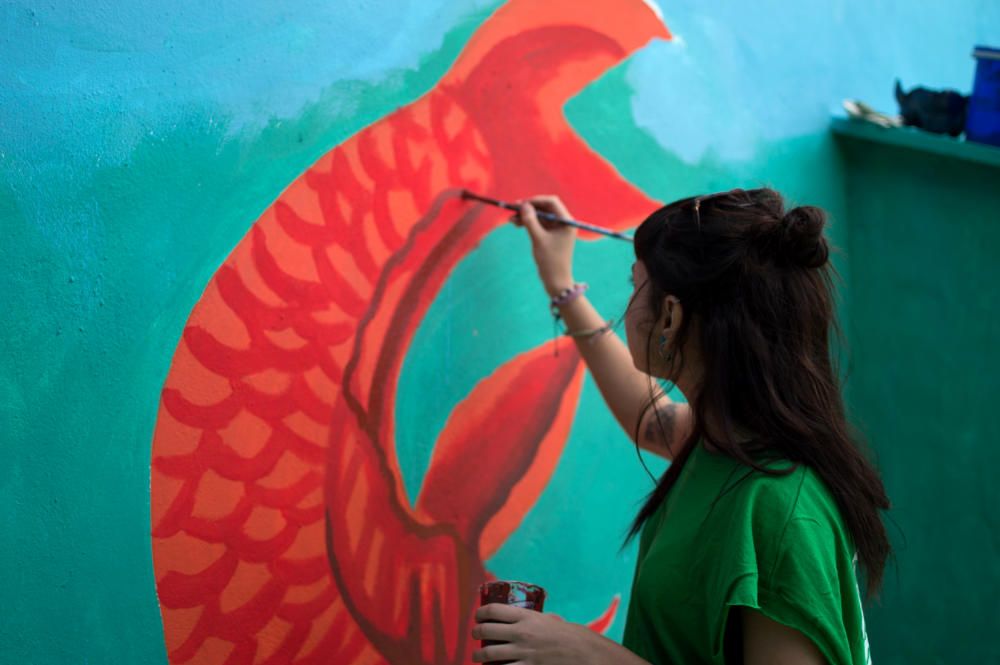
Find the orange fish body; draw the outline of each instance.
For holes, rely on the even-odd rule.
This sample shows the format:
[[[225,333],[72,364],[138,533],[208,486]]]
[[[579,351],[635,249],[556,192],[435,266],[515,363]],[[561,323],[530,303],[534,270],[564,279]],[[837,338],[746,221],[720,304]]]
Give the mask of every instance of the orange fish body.
[[[437,443],[416,507],[406,499],[395,451],[395,396],[402,362],[421,320],[455,265],[507,217],[502,212],[461,201],[460,188],[514,198],[545,190],[561,195],[577,216],[620,229],[633,225],[656,206],[572,133],[561,114],[562,103],[590,80],[665,29],[643,2],[544,3],[512,0],[482,25],[438,87],[335,147],[288,187],[257,221],[210,281],[185,328],[163,391],[153,446],[151,497],[154,565],[169,659],[173,663],[466,663],[473,647],[468,632],[478,584],[489,577],[482,564],[517,526],[543,489],[566,442],[582,380],[582,363],[570,349],[554,358],[547,346],[524,353],[499,368],[454,409]]]

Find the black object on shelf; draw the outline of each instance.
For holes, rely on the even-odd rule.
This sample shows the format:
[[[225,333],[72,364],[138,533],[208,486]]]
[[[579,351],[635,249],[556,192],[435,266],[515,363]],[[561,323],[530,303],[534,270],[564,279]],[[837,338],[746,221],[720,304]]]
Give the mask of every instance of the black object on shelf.
[[[920,128],[930,132],[946,134],[956,137],[962,133],[965,127],[969,98],[956,91],[950,90],[937,91],[922,87],[913,88],[908,92],[903,91],[900,81],[897,79],[895,85],[895,94],[904,124]]]

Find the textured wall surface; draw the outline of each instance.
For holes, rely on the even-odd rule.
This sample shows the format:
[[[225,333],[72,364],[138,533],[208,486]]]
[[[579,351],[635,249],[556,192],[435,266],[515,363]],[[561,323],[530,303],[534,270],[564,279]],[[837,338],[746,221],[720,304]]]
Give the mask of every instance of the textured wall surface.
[[[972,43],[999,43],[1000,8],[991,1],[871,4],[857,0],[799,3],[679,2],[663,6],[662,21],[615,52],[589,49],[580,34],[539,55],[530,41],[491,66],[524,78],[508,89],[488,89],[504,77],[483,76],[476,118],[446,120],[445,144],[420,134],[436,121],[428,101],[469,72],[460,65],[488,56],[490,23],[508,38],[526,35],[538,17],[558,26],[585,21],[575,3],[559,3],[504,28],[502,14],[524,3],[467,2],[305,2],[288,9],[257,1],[212,3],[9,3],[0,7],[0,222],[4,353],[0,359],[0,567],[4,572],[0,637],[8,662],[192,662],[201,648],[205,662],[251,661],[295,642],[301,656],[337,626],[360,655],[405,648],[392,618],[378,617],[367,633],[340,612],[332,587],[276,561],[259,542],[287,553],[302,543],[331,570],[347,570],[357,612],[379,612],[378,592],[397,597],[400,580],[363,571],[364,557],[326,548],[314,531],[293,540],[309,523],[328,531],[329,504],[312,487],[285,507],[248,503],[247,497],[278,499],[250,486],[256,468],[226,456],[224,432],[282,431],[327,481],[359,462],[305,446],[334,423],[296,421],[274,395],[321,377],[295,351],[306,341],[354,334],[361,328],[332,316],[310,328],[303,316],[320,306],[295,281],[318,281],[322,253],[358,296],[352,316],[363,317],[379,275],[385,275],[386,305],[371,316],[391,317],[410,307],[400,336],[375,335],[373,356],[358,356],[357,408],[335,426],[374,422],[340,437],[369,436],[376,459],[396,459],[382,487],[413,522],[461,519],[426,507],[477,496],[448,473],[448,462],[467,468],[475,444],[489,445],[528,409],[516,401],[519,370],[536,362],[560,376],[570,402],[541,394],[540,424],[522,463],[542,480],[517,492],[510,476],[492,477],[488,487],[516,500],[477,504],[479,521],[452,540],[474,568],[545,584],[553,611],[578,622],[610,617],[609,636],[620,636],[622,615],[607,612],[626,596],[635,552],[616,547],[649,481],[588,377],[543,353],[552,326],[523,235],[481,212],[437,261],[415,252],[409,268],[428,265],[431,274],[392,273],[374,255],[365,273],[363,252],[393,254],[393,236],[433,211],[442,240],[463,218],[453,199],[434,209],[435,195],[460,183],[496,187],[505,198],[546,190],[581,199],[573,212],[596,223],[626,226],[629,206],[609,207],[587,179],[599,163],[609,185],[653,202],[731,186],[775,185],[796,201],[830,208],[834,240],[848,247],[844,173],[826,128],[830,113],[843,97],[859,97],[891,110],[891,80],[969,89]],[[311,216],[300,192],[359,146],[372,136],[376,161],[423,156],[460,171],[435,177],[402,198],[358,192]],[[580,244],[576,268],[601,311],[612,317],[624,308],[629,247],[598,239]],[[873,616],[871,638],[874,661],[891,661],[902,635],[915,643],[910,661],[943,662],[946,626],[929,605],[903,627],[889,611]],[[323,234],[276,241],[267,233],[312,230],[301,223],[329,222],[334,210],[369,212],[382,238],[353,248]],[[255,306],[238,312],[233,276],[269,257],[291,280],[273,302],[258,284]],[[462,608],[430,604],[425,619],[449,618],[434,632],[449,658],[459,653]],[[901,451],[886,474],[892,491],[912,497],[929,479],[910,476]],[[242,436],[237,456],[278,465],[265,440]],[[260,410],[233,423],[241,412],[203,409],[235,394]],[[552,133],[533,143],[512,123],[521,113]],[[227,567],[212,590],[182,581],[212,566]],[[338,533],[360,528],[358,505],[346,505]],[[273,478],[279,485],[308,476],[308,468],[288,466]],[[334,409],[340,374],[312,406]],[[451,145],[453,128],[473,128],[482,136]],[[399,154],[382,141],[414,132]],[[638,28],[606,19],[597,32]],[[456,579],[445,564],[441,584],[473,585]],[[958,494],[946,514],[967,515]],[[968,451],[987,432],[969,428]],[[402,543],[412,535],[397,522],[391,527]],[[838,261],[850,283],[860,268]],[[242,366],[248,347],[264,354]],[[924,621],[937,631],[905,632]],[[867,347],[874,367],[884,356]],[[902,445],[883,435],[877,446]],[[637,0],[630,11],[653,13]],[[910,502],[913,515],[931,508]]]

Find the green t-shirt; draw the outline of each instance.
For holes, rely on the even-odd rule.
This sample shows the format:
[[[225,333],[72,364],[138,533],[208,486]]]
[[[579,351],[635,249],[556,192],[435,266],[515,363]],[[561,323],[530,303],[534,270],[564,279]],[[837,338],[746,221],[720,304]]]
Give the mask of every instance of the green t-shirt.
[[[666,499],[643,527],[623,641],[624,646],[655,665],[724,664],[724,633],[730,606],[748,606],[809,636],[832,665],[865,665],[871,662],[856,572],[856,558],[853,542],[829,490],[818,475],[804,464],[786,476],[767,476],[728,457],[711,453],[698,443]],[[764,463],[769,470],[790,468],[788,460]]]

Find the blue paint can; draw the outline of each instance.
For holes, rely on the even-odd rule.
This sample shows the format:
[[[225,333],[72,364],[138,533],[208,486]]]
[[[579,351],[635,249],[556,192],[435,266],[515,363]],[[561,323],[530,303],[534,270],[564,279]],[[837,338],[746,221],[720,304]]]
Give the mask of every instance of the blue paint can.
[[[976,46],[972,54],[977,60],[977,64],[973,91],[969,101],[966,129],[966,136],[968,140],[1000,146],[1000,49],[981,46]]]

